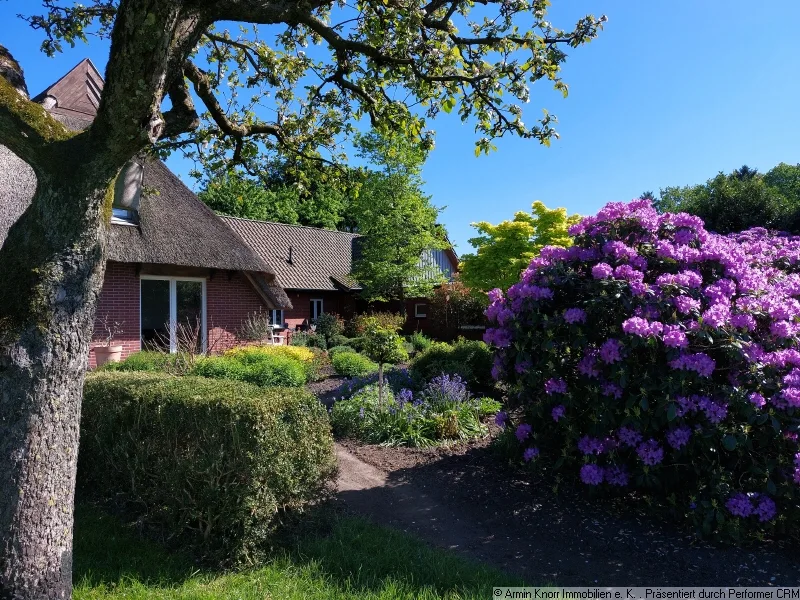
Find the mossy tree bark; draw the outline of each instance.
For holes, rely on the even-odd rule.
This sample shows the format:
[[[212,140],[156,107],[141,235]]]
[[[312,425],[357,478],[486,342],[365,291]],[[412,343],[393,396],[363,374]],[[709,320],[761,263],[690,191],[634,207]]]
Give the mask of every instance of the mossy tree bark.
[[[181,66],[208,23],[180,1],[121,0],[117,14],[103,97],[96,120],[86,132],[70,133],[39,106],[29,101],[4,64],[0,79],[0,141],[32,166],[37,178],[37,189],[30,206],[14,225],[0,251],[0,511],[0,599],[70,598],[71,592],[73,505],[78,448],[81,398],[96,307],[105,269],[105,241],[110,217],[114,179],[125,162],[158,139],[166,127],[183,126],[197,116],[179,107],[164,116],[159,110],[167,90],[183,77]]]

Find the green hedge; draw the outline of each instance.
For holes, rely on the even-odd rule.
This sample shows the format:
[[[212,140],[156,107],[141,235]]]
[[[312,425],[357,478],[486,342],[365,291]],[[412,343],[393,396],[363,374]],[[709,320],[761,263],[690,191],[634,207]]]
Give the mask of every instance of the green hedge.
[[[491,371],[494,357],[490,348],[483,342],[460,339],[452,344],[435,342],[426,350],[420,353],[412,360],[409,370],[413,377],[419,381],[426,382],[442,374],[459,375],[467,384],[470,390],[475,392],[486,391],[494,385]]]
[[[262,559],[279,514],[285,509],[299,507],[320,497],[335,472],[335,457],[328,418],[324,408],[313,395],[299,389],[263,389],[241,382],[149,373],[100,372],[88,375],[84,391],[79,468],[79,483],[87,492],[112,502],[127,501],[130,516],[142,522],[158,524],[168,536],[202,549],[207,557],[221,563],[253,562]]]
[[[260,356],[258,360],[250,359],[246,361],[237,358],[225,356],[216,356],[199,359],[194,367],[193,374],[206,377],[245,381],[263,387],[302,387],[307,381],[310,367],[306,366],[300,361],[287,356]]]
[[[140,371],[163,372],[174,370],[178,358],[178,354],[170,354],[165,352],[149,351],[142,351],[131,354],[124,360],[118,363],[108,362],[96,370],[133,371]]]
[[[348,377],[355,377],[367,375],[378,371],[378,365],[365,356],[355,353],[344,352],[336,354],[331,358],[331,362],[336,373],[341,376]]]
[[[328,352],[330,358],[333,359],[336,355],[344,353],[358,353],[355,349],[349,346],[343,345],[341,346],[336,346],[329,349]]]

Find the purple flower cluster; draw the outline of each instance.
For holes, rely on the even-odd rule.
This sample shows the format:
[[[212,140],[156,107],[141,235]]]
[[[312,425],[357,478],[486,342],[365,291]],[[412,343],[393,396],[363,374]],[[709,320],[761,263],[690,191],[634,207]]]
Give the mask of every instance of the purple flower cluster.
[[[657,321],[651,322],[643,318],[637,317],[632,317],[622,322],[622,329],[624,333],[641,337],[654,337],[658,335],[662,332],[664,327],[663,324]]]
[[[567,394],[567,386],[566,382],[562,379],[557,379],[551,378],[545,382],[545,391],[548,395],[559,394]]]
[[[666,438],[669,445],[673,448],[678,450],[685,446],[690,440],[692,433],[691,429],[685,424],[667,432]]]
[[[585,323],[587,318],[585,310],[578,308],[570,308],[564,311],[564,319],[567,323],[571,324],[578,323]]]
[[[731,496],[727,501],[725,505],[729,512],[736,517],[746,518],[752,515],[757,517],[760,522],[767,522],[773,520],[777,514],[777,508],[775,502],[768,496],[761,494],[753,493],[747,494],[740,492]]]
[[[644,464],[650,466],[656,465],[662,462],[664,454],[663,449],[654,438],[642,443],[637,447],[636,452]]]
[[[587,485],[641,483],[643,470],[675,469],[692,471],[681,485],[698,485],[687,494],[701,511],[707,510],[706,497],[725,503],[731,514],[754,516],[753,523],[771,521],[783,497],[755,493],[733,496],[720,483],[719,465],[692,460],[682,455],[713,444],[720,453],[729,425],[746,425],[770,458],[770,481],[800,481],[800,460],[788,471],[785,453],[798,447],[782,441],[795,434],[800,406],[800,237],[754,229],[724,237],[705,230],[702,220],[687,214],[659,214],[646,199],[627,203],[612,203],[569,228],[575,243],[569,248],[544,248],[505,295],[497,289],[490,294],[486,340],[498,350],[494,373],[544,428],[557,428],[557,434],[536,436],[546,456],[565,455]],[[744,445],[736,447],[739,462],[726,477],[741,477],[755,460]],[[583,463],[586,459],[616,462],[614,467]],[[542,402],[542,389],[562,404]]]
[[[470,399],[471,395],[467,388],[466,384],[459,375],[443,374],[432,379],[425,387],[422,392],[422,396],[432,404],[458,404],[466,402]]]
[[[529,437],[532,432],[532,426],[524,423],[519,425],[516,429],[515,434],[516,437],[520,443],[525,441]]]
[[[533,459],[537,457],[540,453],[538,447],[529,447],[524,451],[523,455],[523,459],[525,462],[529,462]]]

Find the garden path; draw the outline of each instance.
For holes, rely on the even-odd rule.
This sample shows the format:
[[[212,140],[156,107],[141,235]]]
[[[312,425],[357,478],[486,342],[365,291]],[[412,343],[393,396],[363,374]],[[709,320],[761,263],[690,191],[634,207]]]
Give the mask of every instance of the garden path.
[[[564,491],[554,497],[550,485],[497,462],[484,443],[443,449],[384,448],[343,441],[335,447],[339,460],[338,497],[349,509],[379,523],[415,534],[426,541],[523,577],[532,586],[556,581],[559,585],[668,585],[721,586],[739,585],[788,586],[800,583],[800,558],[789,549],[764,544],[751,548],[724,547],[698,542],[691,532],[679,531],[671,523],[659,523],[653,516],[627,509],[621,513],[612,506]]]

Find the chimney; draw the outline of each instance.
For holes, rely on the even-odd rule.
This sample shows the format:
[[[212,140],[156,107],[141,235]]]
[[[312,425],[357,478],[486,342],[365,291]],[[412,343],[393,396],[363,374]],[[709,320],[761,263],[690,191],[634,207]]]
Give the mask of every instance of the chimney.
[[[290,245],[289,248],[288,256],[288,260],[287,262],[291,265],[293,265],[293,246]]]

